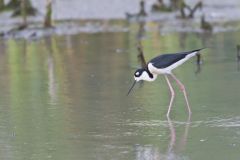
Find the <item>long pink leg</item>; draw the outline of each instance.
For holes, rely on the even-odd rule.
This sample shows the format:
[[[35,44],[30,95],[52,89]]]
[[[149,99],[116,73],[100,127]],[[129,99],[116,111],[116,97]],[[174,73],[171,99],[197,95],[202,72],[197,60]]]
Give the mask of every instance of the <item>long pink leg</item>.
[[[191,110],[188,99],[185,87],[181,82],[181,81],[176,78],[175,75],[171,74],[171,75],[175,81],[176,81],[179,86],[181,91],[183,92],[185,99],[188,109],[189,115],[192,113]]]
[[[166,74],[165,77],[165,78],[169,87],[169,89],[171,93],[171,97],[168,109],[167,116],[168,118],[172,107],[173,99],[174,101],[175,94],[174,90]]]

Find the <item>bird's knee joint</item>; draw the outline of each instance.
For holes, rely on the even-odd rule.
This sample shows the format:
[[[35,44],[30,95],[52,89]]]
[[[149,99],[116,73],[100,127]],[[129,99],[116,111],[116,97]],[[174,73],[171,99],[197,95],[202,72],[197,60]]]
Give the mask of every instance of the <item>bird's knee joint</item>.
[[[184,86],[181,86],[180,89],[182,92],[186,92],[184,91],[186,90]]]

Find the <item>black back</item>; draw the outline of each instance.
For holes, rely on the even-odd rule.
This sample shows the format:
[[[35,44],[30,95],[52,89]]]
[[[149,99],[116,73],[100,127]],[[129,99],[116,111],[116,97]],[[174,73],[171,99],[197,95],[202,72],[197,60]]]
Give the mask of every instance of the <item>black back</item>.
[[[196,50],[190,51],[177,53],[171,54],[164,54],[156,57],[149,61],[150,64],[151,62],[153,66],[159,68],[165,68],[175,63],[184,58],[189,54],[193,53],[194,52],[200,51],[202,49],[198,49]]]

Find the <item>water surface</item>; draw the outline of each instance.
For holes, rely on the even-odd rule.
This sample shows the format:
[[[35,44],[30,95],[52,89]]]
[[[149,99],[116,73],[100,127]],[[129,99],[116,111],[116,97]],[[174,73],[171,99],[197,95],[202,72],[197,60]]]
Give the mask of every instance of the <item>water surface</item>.
[[[1,159],[9,160],[44,159],[62,160],[93,159],[106,160],[110,159],[119,160],[127,159],[150,160],[154,159],[189,160],[223,160],[227,159],[236,160],[240,158],[240,105],[239,101],[240,89],[239,81],[240,77],[236,57],[236,45],[240,40],[237,32],[229,32],[210,35],[204,35],[197,33],[171,33],[163,35],[155,31],[147,31],[142,42],[144,47],[145,57],[148,60],[160,53],[169,53],[194,49],[204,46],[211,47],[202,52],[203,63],[200,72],[196,73],[197,69],[195,57],[175,71],[176,76],[186,85],[193,114],[189,120],[183,96],[178,90],[170,119],[165,118],[169,101],[169,92],[164,78],[160,76],[154,83],[144,83],[136,87],[130,96],[125,96],[133,78],[132,75],[135,69],[140,66],[137,57],[136,42],[137,26],[132,25],[128,32],[113,32],[83,33],[72,36],[53,36],[34,41],[16,40],[0,41],[1,50],[0,57],[0,129]],[[174,89],[178,89],[174,83]]]

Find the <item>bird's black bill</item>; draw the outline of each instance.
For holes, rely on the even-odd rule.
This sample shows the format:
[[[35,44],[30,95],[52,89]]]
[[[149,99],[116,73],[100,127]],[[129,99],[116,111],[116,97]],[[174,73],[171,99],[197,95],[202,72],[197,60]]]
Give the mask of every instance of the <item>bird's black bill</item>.
[[[129,95],[136,83],[136,81],[134,81],[132,85],[127,94],[127,97]]]

